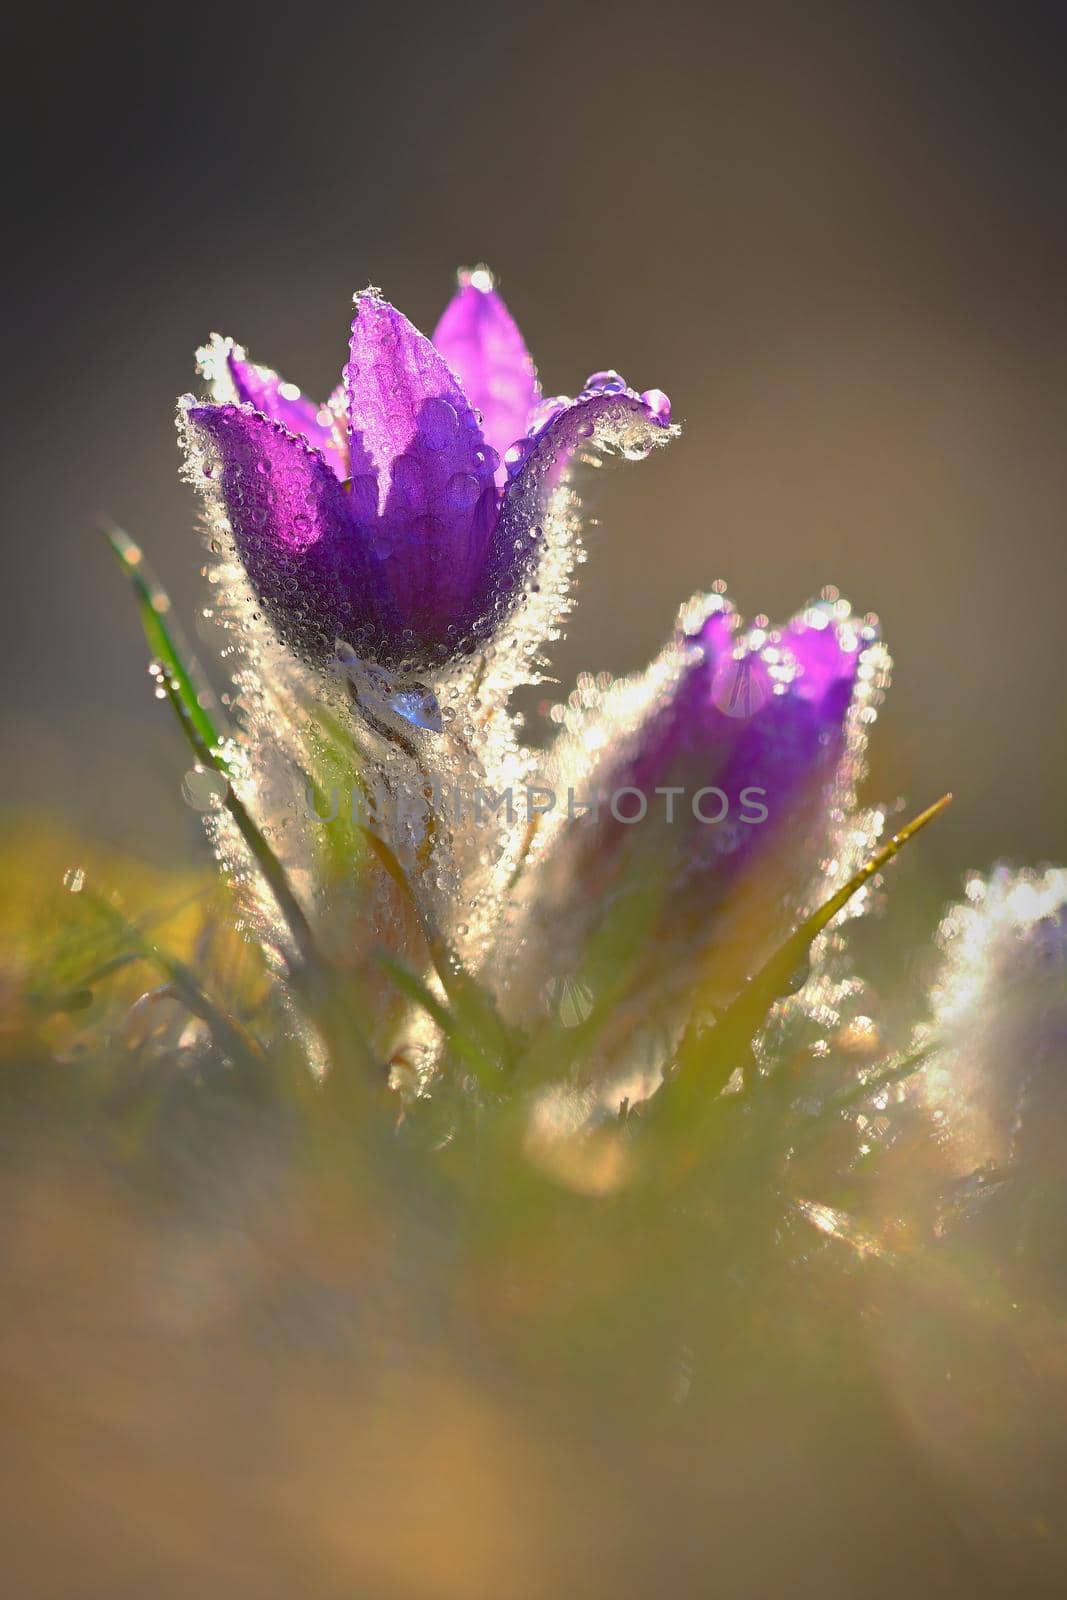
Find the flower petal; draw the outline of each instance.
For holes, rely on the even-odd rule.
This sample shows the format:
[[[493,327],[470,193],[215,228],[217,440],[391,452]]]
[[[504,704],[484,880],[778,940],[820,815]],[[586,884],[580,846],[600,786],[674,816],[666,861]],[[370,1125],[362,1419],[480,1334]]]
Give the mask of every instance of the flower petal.
[[[198,368],[210,382],[213,399],[221,403],[232,401],[248,404],[322,452],[340,477],[347,476],[346,453],[343,448],[343,435],[329,409],[303,395],[296,386],[285,381],[270,368],[251,362],[243,348],[232,340],[213,335],[211,341],[198,352]]]
[[[578,452],[614,451],[632,459],[642,459],[671,436],[674,430],[635,392],[623,386],[616,392],[585,391],[577,400],[556,401],[538,433],[513,445],[505,457],[509,475],[489,563],[499,581],[506,575],[509,582],[519,580],[531,567],[541,543],[541,526],[553,494]]]
[[[284,381],[271,369],[248,362],[234,346],[228,352],[228,366],[239,401],[250,404],[272,420],[279,422],[291,432],[304,437],[312,446],[321,450],[332,442],[332,430],[320,420],[321,407],[303,395],[297,387]]]
[[[505,456],[512,480],[538,478],[552,488],[557,484],[579,451],[620,453],[629,459],[643,459],[656,446],[665,442],[672,434],[668,415],[657,412],[643,396],[619,382],[619,387],[604,391],[589,388],[572,401],[564,398],[544,403],[545,418],[540,428],[527,439],[516,444]]]
[[[370,291],[359,298],[346,373],[354,483],[361,475],[357,463],[363,457],[366,471],[377,474],[378,517],[366,530],[408,631],[414,653],[444,656],[465,648],[464,631],[484,590],[484,568],[498,509],[494,482],[495,454],[486,444],[474,412],[441,355],[396,309]]]
[[[494,287],[492,276],[485,267],[459,273],[459,289],[443,313],[433,336],[433,344],[459,379],[467,398],[481,414],[483,431],[489,444],[501,455],[527,432],[529,415],[541,396],[535,367],[514,319]],[[501,467],[498,481],[503,482],[507,472]]]
[[[323,458],[303,440],[249,406],[190,404],[183,408],[192,468],[205,492],[215,492],[249,579],[282,639],[306,655],[320,659],[332,653],[337,637],[373,654],[382,637],[399,630],[380,575],[352,521],[349,495]]]
[[[782,641],[797,664],[798,674],[792,688],[800,697],[817,703],[832,714],[835,708],[843,709],[851,697],[862,648],[857,619],[848,614],[843,619],[836,616],[834,601],[818,601],[809,606],[795,616],[782,632]]]

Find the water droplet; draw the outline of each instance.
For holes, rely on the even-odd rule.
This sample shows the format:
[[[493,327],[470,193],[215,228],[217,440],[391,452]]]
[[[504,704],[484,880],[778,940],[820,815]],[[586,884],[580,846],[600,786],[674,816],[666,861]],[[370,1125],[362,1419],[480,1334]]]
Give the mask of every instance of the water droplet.
[[[555,1010],[561,1026],[570,1029],[578,1026],[588,1018],[593,1010],[594,992],[584,983],[569,977],[560,979],[552,980],[545,987],[544,998],[547,1005]]]
[[[625,381],[619,373],[611,368],[590,375],[586,380],[584,387],[585,391],[597,393],[619,393],[625,391],[628,387]]]
[[[393,462],[391,472],[392,487],[405,498],[410,506],[423,507],[425,500],[425,475],[422,465],[413,454],[401,454]]]
[[[671,403],[668,396],[661,389],[653,388],[642,393],[641,399],[655,419],[665,425],[670,423],[671,416]]]
[[[448,401],[438,397],[432,397],[424,401],[418,416],[418,430],[425,444],[432,450],[443,450],[453,441],[458,425],[457,411]]]
[[[446,497],[456,509],[467,509],[475,503],[481,493],[481,486],[477,477],[469,473],[457,473],[450,478],[446,487]]]
[[[412,725],[425,730],[439,733],[443,731],[442,713],[435,694],[426,686],[415,684],[394,692],[390,697],[388,703],[401,717]]]
[[[213,770],[198,766],[185,773],[182,782],[182,797],[186,804],[196,811],[205,812],[213,810],[226,794],[226,783],[221,774]]]
[[[716,663],[711,692],[711,698],[716,707],[727,716],[739,719],[747,719],[759,711],[771,696],[771,682],[768,670],[757,654],[750,653],[737,658],[727,656]]]

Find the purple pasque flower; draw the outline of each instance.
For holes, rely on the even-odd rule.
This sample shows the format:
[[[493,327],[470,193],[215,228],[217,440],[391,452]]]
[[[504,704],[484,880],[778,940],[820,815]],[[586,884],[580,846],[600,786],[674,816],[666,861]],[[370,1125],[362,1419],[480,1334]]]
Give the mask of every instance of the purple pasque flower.
[[[182,402],[191,460],[227,521],[250,582],[282,640],[312,659],[326,659],[341,639],[361,657],[401,671],[426,671],[471,652],[488,641],[531,581],[546,541],[544,525],[553,492],[577,451],[614,444],[629,454],[643,454],[670,433],[669,405],[660,391],[634,392],[614,373],[596,374],[576,398],[542,402],[535,371],[520,334],[485,268],[464,274],[431,342],[373,289],[358,295],[342,385],[319,407],[268,369],[249,363],[240,347],[218,340],[207,354],[216,402]]]
[[[698,975],[722,1004],[826,892],[826,875],[854,795],[866,723],[886,678],[888,658],[878,640],[876,618],[857,618],[833,590],[776,630],[762,617],[746,632],[728,600],[718,592],[683,607],[675,639],[643,675],[622,681],[584,706],[582,685],[572,700],[549,772],[559,814],[545,818],[548,838],[525,913],[526,954],[542,951],[548,964],[540,982],[582,971],[603,911],[618,916],[622,899],[635,893],[640,904],[636,991],[666,998],[687,993]]]

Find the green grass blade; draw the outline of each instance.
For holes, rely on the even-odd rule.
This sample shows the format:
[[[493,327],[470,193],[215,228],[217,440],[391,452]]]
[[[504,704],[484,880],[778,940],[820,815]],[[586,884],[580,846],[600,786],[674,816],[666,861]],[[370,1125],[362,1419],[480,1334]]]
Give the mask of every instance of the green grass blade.
[[[160,664],[163,688],[198,763],[217,772],[227,781],[222,804],[230,815],[273,896],[304,965],[325,971],[308,920],[289,884],[281,864],[234,789],[231,770],[221,752],[221,738],[210,716],[200,703],[195,684],[162,617],[170,606],[163,591],[147,579],[141,568],[142,558],[137,546],[118,530],[110,529],[106,536],[135,591],[145,635]]]
[[[485,1055],[476,1042],[469,1037],[449,1008],[438,999],[424,982],[401,963],[384,951],[378,951],[377,960],[399,992],[426,1012],[440,1029],[443,1035],[474,1071],[480,1080],[485,1081],[488,1072],[495,1076],[496,1063]]]
[[[218,752],[224,738],[202,701],[203,692],[199,690],[165,619],[170,610],[169,598],[146,566],[141,550],[127,534],[117,527],[109,526],[103,532],[134,592],[144,633],[153,658],[158,661],[168,679],[178,687],[190,721],[203,744],[211,751]],[[220,771],[226,771],[220,757],[214,763]]]
[[[797,990],[806,978],[811,946],[850,899],[910,841],[945,809],[952,799],[949,793],[927,808],[885,843],[834,895],[805,920],[751,979],[739,995],[711,1027],[702,1027],[700,1003],[677,1051],[675,1071],[655,1097],[685,1105],[697,1099],[705,1102],[718,1096],[737,1067],[747,1067],[751,1060],[751,1045],[775,1003]]]
[[[230,815],[274,898],[302,960],[309,967],[324,969],[309,922],[289,884],[281,864],[233,787],[226,764],[218,754],[204,743],[181,695],[178,683],[164,677],[164,685],[168,699],[198,761],[205,767],[211,767],[227,780],[222,804]]]

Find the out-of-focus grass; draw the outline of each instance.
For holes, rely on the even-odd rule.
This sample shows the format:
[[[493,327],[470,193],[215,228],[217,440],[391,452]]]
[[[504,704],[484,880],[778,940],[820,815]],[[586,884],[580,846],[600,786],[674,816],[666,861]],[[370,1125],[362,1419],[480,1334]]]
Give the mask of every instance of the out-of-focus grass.
[[[62,1062],[96,1054],[117,1032],[128,1041],[145,1039],[153,1030],[149,1005],[131,1015],[129,1010],[140,997],[172,988],[176,966],[209,965],[224,1007],[253,1008],[265,999],[262,959],[233,929],[223,893],[204,863],[183,863],[168,871],[83,839],[63,820],[8,816],[0,826],[0,976],[5,998],[4,1035],[7,1049],[40,1048]]]
[[[1064,1436],[1063,1296],[1031,1275],[1002,1192],[961,1201],[963,1224],[944,1230],[946,1176],[932,1131],[916,1110],[855,1090],[865,1040],[842,1036],[826,1058],[799,1047],[773,1087],[719,1101],[694,1163],[649,1159],[638,1118],[619,1118],[577,1138],[493,1095],[467,1123],[430,1101],[399,1118],[396,1096],[351,1069],[314,1083],[255,949],[232,930],[226,898],[199,868],[151,869],[36,822],[8,824],[0,865],[3,984],[0,1371],[9,1422],[2,1469],[6,1567],[17,1596],[408,1597],[730,1595],[1056,1592],[1064,1553],[1056,1506]],[[219,1016],[248,1034],[263,1055],[245,1070]],[[209,1005],[206,1016],[175,976],[187,968]]]

